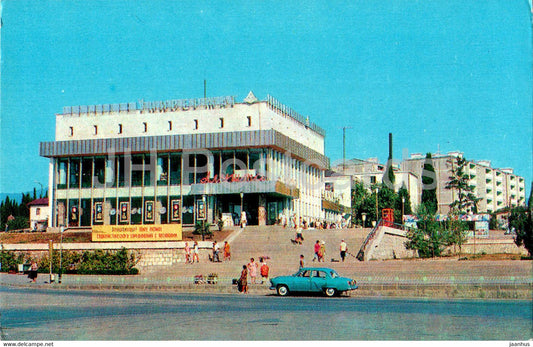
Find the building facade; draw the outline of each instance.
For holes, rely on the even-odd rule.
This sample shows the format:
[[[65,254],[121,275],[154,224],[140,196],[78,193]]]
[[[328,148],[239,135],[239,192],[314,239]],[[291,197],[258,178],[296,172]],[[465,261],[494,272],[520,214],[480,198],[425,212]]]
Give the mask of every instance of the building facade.
[[[31,201],[28,205],[30,212],[30,229],[37,231],[44,231],[47,229],[50,215],[49,200],[48,198],[42,198]]]
[[[466,173],[470,176],[469,184],[474,187],[475,196],[481,200],[478,203],[478,213],[489,213],[497,211],[503,208],[523,205],[525,202],[525,182],[524,178],[514,174],[513,169],[504,169],[492,168],[489,161],[484,160],[482,161],[468,161]],[[447,154],[432,154],[433,165],[435,170],[438,205],[438,214],[447,214],[450,210],[449,205],[457,199],[457,192],[445,188],[450,179],[453,162],[456,157],[462,157],[464,153],[458,152],[451,152]],[[404,160],[401,164],[402,170],[411,172],[421,178],[423,167],[425,160],[425,155],[419,154],[412,154],[409,159]],[[421,196],[422,190],[422,184],[420,184],[418,195]]]
[[[383,182],[383,177],[386,171],[386,165],[379,163],[377,158],[370,158],[366,160],[356,159],[351,159],[342,164],[336,165],[331,169],[339,174],[342,173],[352,177],[352,181],[354,182],[358,181],[363,183],[366,188],[370,189],[375,184],[379,184]],[[407,171],[399,170],[399,168],[393,165],[395,178],[394,189],[396,191],[403,187],[407,190],[410,196],[411,208],[414,211],[420,202],[419,186],[421,183],[418,176],[411,172]]]
[[[40,143],[40,155],[49,158],[50,226],[89,227],[95,225],[163,224],[174,223],[193,225],[198,221],[216,222],[220,218],[236,221],[244,210],[249,224],[265,225],[274,223],[282,214],[288,217],[296,216],[309,220],[326,218],[322,193],[324,185],[324,174],[329,165],[329,160],[324,154],[324,130],[270,96],[260,102],[251,92],[243,102],[237,104],[233,97],[224,97],[106,105],[65,107],[62,113],[56,115],[56,141]]]

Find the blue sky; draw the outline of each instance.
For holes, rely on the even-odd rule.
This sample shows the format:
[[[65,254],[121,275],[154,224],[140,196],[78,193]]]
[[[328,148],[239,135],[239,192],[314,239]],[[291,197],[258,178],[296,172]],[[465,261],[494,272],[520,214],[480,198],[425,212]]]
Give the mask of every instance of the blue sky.
[[[493,167],[510,167],[526,179],[527,195],[532,176],[532,56],[531,9],[528,0],[393,1],[381,0],[337,1],[46,1],[5,0],[2,4],[1,55],[1,94],[0,193],[28,191],[48,182],[48,160],[38,156],[39,142],[54,140],[55,115],[67,106],[203,97],[203,80],[207,79],[207,96],[234,95],[240,102],[251,89],[261,100],[269,93],[326,130],[326,153],[334,163],[342,159],[342,127],[347,126],[346,158],[378,157],[384,163],[388,153],[388,132],[394,133],[394,159],[401,159],[404,153],[463,151],[467,159],[491,159]]]

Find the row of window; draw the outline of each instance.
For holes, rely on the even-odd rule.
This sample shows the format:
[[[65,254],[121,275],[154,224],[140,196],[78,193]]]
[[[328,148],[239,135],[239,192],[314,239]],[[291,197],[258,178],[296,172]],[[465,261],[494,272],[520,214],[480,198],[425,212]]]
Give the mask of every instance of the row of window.
[[[267,154],[267,149],[252,149],[254,150],[216,151],[204,154],[176,154],[162,153],[152,157],[148,154],[122,155],[104,157],[66,158],[57,159],[57,189],[71,189],[105,187],[129,187],[178,185],[183,184],[201,183],[208,179],[227,177],[236,173],[242,176],[243,174],[265,176],[268,171]]]
[[[199,123],[198,119],[193,119],[193,130],[199,130]],[[143,121],[142,126],[143,124],[142,132],[147,134],[148,130],[148,123]],[[224,128],[224,118],[220,116],[219,121],[219,127],[220,129]],[[123,134],[123,124],[118,124],[117,134]],[[247,116],[247,127],[252,127],[252,120],[251,116]],[[69,135],[70,137],[74,136],[74,127],[69,125]],[[173,122],[168,120],[168,131],[173,131]],[[98,135],[98,125],[93,125],[93,135]]]

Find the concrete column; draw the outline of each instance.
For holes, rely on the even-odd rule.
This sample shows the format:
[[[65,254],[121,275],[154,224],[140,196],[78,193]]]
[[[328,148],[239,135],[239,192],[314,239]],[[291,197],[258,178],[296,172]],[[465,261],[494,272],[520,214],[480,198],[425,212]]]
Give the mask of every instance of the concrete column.
[[[156,199],[153,214],[154,212],[154,223],[157,224],[161,224],[162,215],[160,213],[161,209],[163,206],[161,202],[162,201],[157,200]]]
[[[258,226],[262,226],[266,225],[267,216],[266,205],[266,195],[264,194],[259,194],[258,213]]]
[[[109,200],[104,200],[103,207],[103,212],[102,210],[103,216],[103,221],[104,225],[109,225],[111,224],[110,219],[111,221],[110,210],[112,209],[111,202],[110,204]]]

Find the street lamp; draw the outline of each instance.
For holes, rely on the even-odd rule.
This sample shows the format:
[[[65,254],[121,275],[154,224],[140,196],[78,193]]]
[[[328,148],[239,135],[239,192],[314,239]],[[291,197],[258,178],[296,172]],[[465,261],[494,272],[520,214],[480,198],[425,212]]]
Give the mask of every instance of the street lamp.
[[[243,225],[242,224],[243,205],[243,199],[244,193],[242,192],[240,192],[241,203],[240,204],[240,211],[241,215],[239,220],[242,228]]]
[[[403,224],[404,210],[405,198],[406,197],[402,196],[402,226]]]
[[[39,199],[40,198],[42,198],[43,190],[43,184],[35,180],[34,183],[35,183],[39,184],[41,188],[40,193]]]
[[[367,214],[366,213],[362,213],[362,216],[363,228],[365,228],[365,222]]]
[[[379,189],[376,185],[375,189],[376,197],[376,207],[375,205],[376,211],[376,227],[378,224],[379,218],[378,201],[378,195]]]
[[[207,217],[206,214],[206,196],[204,195],[202,195],[202,211],[198,211],[198,213],[201,213],[203,218],[202,217],[201,223],[202,241],[205,241],[205,221]]]
[[[62,247],[63,233],[65,228],[61,226],[60,231],[61,236],[60,241],[60,259],[59,270],[58,279],[58,283],[61,284],[62,280]]]

